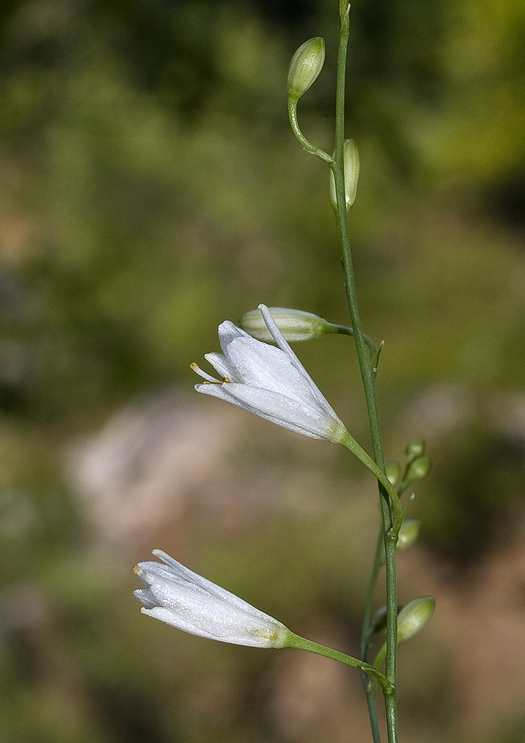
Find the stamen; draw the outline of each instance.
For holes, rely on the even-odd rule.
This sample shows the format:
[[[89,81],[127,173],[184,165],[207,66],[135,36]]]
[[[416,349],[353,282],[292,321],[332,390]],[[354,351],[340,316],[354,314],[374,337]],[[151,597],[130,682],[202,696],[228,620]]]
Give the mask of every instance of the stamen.
[[[205,380],[205,383],[218,384],[222,384],[224,380],[224,382],[229,381],[229,379],[225,379],[222,381],[218,380],[205,372],[194,362],[189,365],[191,369]]]

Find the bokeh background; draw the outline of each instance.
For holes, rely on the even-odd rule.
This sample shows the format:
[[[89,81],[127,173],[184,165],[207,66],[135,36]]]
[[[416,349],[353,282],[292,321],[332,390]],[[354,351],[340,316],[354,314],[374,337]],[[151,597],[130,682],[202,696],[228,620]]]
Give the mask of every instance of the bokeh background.
[[[374,482],[341,448],[303,438],[196,393],[189,363],[218,348],[216,327],[262,302],[314,311],[335,322],[348,323],[325,167],[300,149],[287,125],[285,83],[289,59],[298,45],[315,34],[327,38],[327,61],[322,75],[299,105],[306,136],[328,150],[332,145],[337,0],[4,0],[0,10],[0,533],[2,568],[0,599],[0,728],[5,743],[321,743],[369,740],[359,676],[350,669],[299,651],[267,651],[217,644],[180,633],[140,614],[131,567],[157,546],[284,622],[296,632],[355,654],[378,517]],[[434,464],[431,477],[420,484],[411,514],[424,522],[419,543],[399,556],[400,601],[431,593],[439,602],[431,626],[400,649],[401,727],[405,743],[519,743],[525,738],[525,518],[524,485],[525,421],[525,279],[524,226],[525,180],[525,7],[522,0],[361,0],[353,6],[348,104],[349,132],[360,146],[362,173],[351,225],[364,330],[385,346],[377,379],[387,457],[401,460],[406,442],[423,436]],[[309,370],[357,439],[369,447],[364,406],[351,340],[329,336],[296,349]]]

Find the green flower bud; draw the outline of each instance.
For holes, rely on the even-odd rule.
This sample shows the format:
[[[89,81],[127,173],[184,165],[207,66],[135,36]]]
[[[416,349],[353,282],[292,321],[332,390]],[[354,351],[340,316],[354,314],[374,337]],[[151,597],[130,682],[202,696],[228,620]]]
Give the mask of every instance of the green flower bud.
[[[399,549],[405,549],[411,546],[416,540],[420,532],[421,522],[417,520],[408,520],[403,523],[399,532],[397,547]]]
[[[419,456],[409,464],[406,475],[406,480],[411,482],[425,478],[430,473],[431,463],[430,459],[424,456]]]
[[[346,206],[347,212],[355,201],[360,167],[359,155],[356,143],[353,139],[347,139],[344,143],[344,162],[345,194]],[[331,170],[330,175],[329,195],[331,203],[335,210],[337,203],[334,174]]]
[[[386,630],[387,611],[386,605],[384,605],[375,612],[371,620],[369,631],[369,636],[383,632]]]
[[[296,100],[304,94],[316,80],[324,64],[325,54],[325,43],[323,37],[314,37],[301,45],[296,51],[292,58],[289,69],[287,85],[289,97]]]
[[[403,607],[398,615],[398,642],[404,641],[410,638],[422,629],[430,619],[434,611],[435,605],[435,599],[431,597],[427,596],[412,600]]]
[[[399,479],[401,472],[401,468],[400,463],[396,461],[393,461],[386,464],[386,475],[391,484],[395,486]]]
[[[334,327],[324,319],[312,313],[293,309],[269,307],[271,315],[277,326],[287,341],[301,341],[310,339],[334,332]],[[245,313],[241,318],[239,323],[241,328],[259,341],[274,342],[274,339],[267,327],[260,310],[256,309]]]
[[[423,455],[425,451],[426,445],[424,440],[414,440],[405,447],[405,453],[409,461]]]

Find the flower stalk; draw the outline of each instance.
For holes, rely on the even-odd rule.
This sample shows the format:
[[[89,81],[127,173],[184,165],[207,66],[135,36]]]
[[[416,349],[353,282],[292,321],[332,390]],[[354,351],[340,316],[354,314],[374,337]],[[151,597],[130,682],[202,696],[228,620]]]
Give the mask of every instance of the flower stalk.
[[[339,0],[340,24],[337,69],[336,104],[336,117],[334,161],[330,166],[333,174],[336,199],[336,223],[338,239],[342,253],[347,297],[354,335],[356,349],[365,395],[375,463],[381,472],[385,472],[385,465],[375,386],[375,371],[368,355],[358,307],[352,256],[348,228],[344,166],[344,149],[346,61],[350,27],[349,16],[350,6],[343,0]],[[397,615],[396,554],[397,534],[401,525],[399,499],[396,493],[392,499],[392,488],[388,488],[382,479],[378,478],[382,521],[380,536],[384,543],[387,603],[386,676],[390,685],[388,689],[383,689],[385,698],[388,739],[389,743],[398,743],[396,683],[397,651]],[[379,573],[380,552],[377,548],[373,567],[362,634],[363,645],[368,642],[368,633],[374,589]],[[379,742],[375,696],[371,692],[367,697],[370,718],[375,742]]]

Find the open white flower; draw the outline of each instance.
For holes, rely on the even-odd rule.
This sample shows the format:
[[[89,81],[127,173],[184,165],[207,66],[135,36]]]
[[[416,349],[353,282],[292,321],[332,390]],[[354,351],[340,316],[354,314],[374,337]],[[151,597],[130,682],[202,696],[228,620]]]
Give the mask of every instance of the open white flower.
[[[139,563],[133,570],[146,588],[135,590],[134,594],[143,604],[142,612],[191,634],[228,643],[265,648],[282,648],[291,633],[284,625],[236,596],[183,566],[161,550],[153,550],[154,555],[164,561],[165,565],[151,561]]]
[[[278,348],[259,341],[229,321],[223,322],[219,327],[218,333],[223,354],[213,353],[204,356],[223,379],[218,380],[203,371],[195,364],[191,365],[193,370],[207,381],[194,386],[199,392],[220,398],[243,408],[279,425],[307,436],[339,443],[349,437],[346,428],[308,374],[276,325],[266,305],[258,305],[268,329]]]

